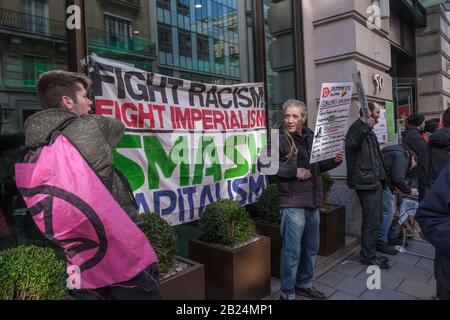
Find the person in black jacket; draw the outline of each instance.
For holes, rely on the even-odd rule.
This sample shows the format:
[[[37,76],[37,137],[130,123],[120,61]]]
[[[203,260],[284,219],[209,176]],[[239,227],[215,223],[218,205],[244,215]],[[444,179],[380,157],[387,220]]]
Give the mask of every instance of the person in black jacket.
[[[370,117],[366,119],[363,115],[362,110],[360,110],[360,118],[352,124],[347,133],[345,144],[347,159],[347,183],[350,188],[356,190],[362,209],[361,244],[360,259],[362,264],[371,265],[377,265],[383,269],[389,269],[388,258],[376,255],[376,249],[378,234],[382,211],[383,189],[383,185],[387,179],[383,159],[376,136],[373,129],[380,116],[381,107],[377,103],[369,102]]]
[[[426,166],[425,170],[427,178],[427,189],[431,187],[434,183],[440,173],[450,160],[450,107],[444,113],[442,117],[442,123],[444,127],[438,130],[430,136],[429,143],[426,156]]]
[[[421,114],[411,114],[407,119],[407,124],[405,132],[403,134],[403,143],[407,145],[417,156],[418,165],[414,171],[413,169],[409,175],[408,173],[408,178],[413,181],[414,185],[418,186],[419,196],[420,199],[423,199],[426,187],[426,183],[425,164],[424,166],[425,161],[427,146],[425,141],[422,136],[425,126],[425,117]]]
[[[305,296],[311,299],[321,300],[327,297],[312,286],[315,262],[320,240],[319,229],[320,216],[319,209],[322,204],[322,186],[320,173],[336,168],[342,163],[344,156],[343,151],[338,152],[335,158],[311,164],[310,159],[314,135],[312,131],[304,126],[306,118],[306,107],[304,103],[296,100],[287,100],[283,106],[284,122],[280,129],[279,148],[280,163],[276,175],[277,181],[279,206],[281,210],[281,225],[280,225],[282,240],[281,265],[281,292],[280,299],[289,300],[295,299],[295,294]],[[264,160],[260,159],[259,167],[264,169]]]
[[[383,209],[381,222],[378,237],[377,250],[384,253],[392,255],[398,254],[396,249],[388,243],[388,232],[393,220],[394,213],[393,196],[393,192],[395,188],[399,189],[403,194],[416,197],[418,192],[417,188],[412,188],[407,179],[407,172],[415,168],[417,164],[415,154],[405,145],[394,145],[383,149],[382,153],[387,175],[387,180],[383,192]]]
[[[435,183],[426,195],[424,199],[421,203],[416,213],[415,218],[419,225],[425,239],[431,243],[435,247],[434,274],[437,286],[437,297],[442,300],[450,300],[450,195],[450,164],[448,164],[441,173]]]

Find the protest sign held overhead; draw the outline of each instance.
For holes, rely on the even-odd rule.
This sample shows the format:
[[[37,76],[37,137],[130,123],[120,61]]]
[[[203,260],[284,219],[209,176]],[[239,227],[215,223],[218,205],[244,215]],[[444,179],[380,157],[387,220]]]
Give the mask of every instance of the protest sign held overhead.
[[[310,163],[313,163],[328,159],[334,158],[337,152],[342,150],[348,121],[348,116],[352,97],[353,87],[353,83],[325,83],[322,87],[318,113],[312,150],[311,155]]]

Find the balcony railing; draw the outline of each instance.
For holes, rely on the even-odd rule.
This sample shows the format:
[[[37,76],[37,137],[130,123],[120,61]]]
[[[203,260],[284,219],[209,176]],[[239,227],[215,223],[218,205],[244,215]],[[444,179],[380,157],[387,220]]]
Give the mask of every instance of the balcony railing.
[[[48,37],[64,40],[67,38],[67,31],[65,23],[62,21],[55,20],[16,11],[0,8],[0,29],[11,31]]]
[[[146,38],[138,37],[128,37],[106,32],[103,30],[88,28],[88,42],[91,49],[100,55],[112,57],[121,57],[129,55],[140,56],[152,60],[156,60],[156,43]]]
[[[126,6],[130,8],[138,10],[141,8],[140,5],[140,0],[99,0],[102,2],[107,3],[105,2],[110,2]]]

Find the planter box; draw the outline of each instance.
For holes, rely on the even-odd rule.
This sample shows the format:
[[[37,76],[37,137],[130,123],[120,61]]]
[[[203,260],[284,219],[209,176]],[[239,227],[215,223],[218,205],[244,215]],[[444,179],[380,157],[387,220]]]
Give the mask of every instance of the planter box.
[[[280,262],[282,243],[280,228],[278,224],[271,224],[258,221],[255,221],[255,227],[257,233],[271,238],[271,276],[273,277],[280,278]]]
[[[176,259],[191,266],[186,270],[173,276],[161,280],[161,289],[162,295],[165,300],[205,300],[205,284],[204,267],[203,265],[185,258],[176,256]]]
[[[320,213],[320,244],[319,255],[324,256],[328,256],[332,254],[339,249],[345,246],[345,218],[346,214],[345,210],[345,206],[341,205],[327,204],[325,208],[321,208]]]
[[[190,240],[189,245],[189,257],[194,260],[200,262],[205,265],[206,289],[206,295],[207,299],[220,300],[260,300],[270,295],[271,282],[270,271],[270,238],[263,236],[257,235],[258,240],[238,248],[229,248],[221,245],[209,243],[199,240]]]

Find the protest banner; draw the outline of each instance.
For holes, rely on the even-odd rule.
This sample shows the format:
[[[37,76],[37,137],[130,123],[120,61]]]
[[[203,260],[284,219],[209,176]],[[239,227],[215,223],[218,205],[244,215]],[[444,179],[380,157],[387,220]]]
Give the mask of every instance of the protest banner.
[[[380,110],[380,118],[379,118],[377,123],[374,127],[373,130],[377,137],[377,139],[380,144],[384,144],[388,142],[388,134],[387,125],[386,112],[385,108],[382,107]]]
[[[322,85],[321,96],[315,131],[314,140],[311,155],[310,163],[313,163],[332,158],[334,158],[337,152],[343,148],[348,120],[348,116],[351,103],[353,88],[353,83],[326,83]]]
[[[95,56],[92,63],[96,113],[122,121],[126,128],[126,134],[114,151],[114,163],[130,183],[141,213],[155,212],[163,217],[173,226],[199,219],[208,203],[222,199],[234,199],[245,205],[255,202],[266,186],[266,177],[260,174],[256,168],[258,156],[267,143],[266,116],[263,83],[228,85],[210,85],[151,73]]]

